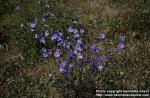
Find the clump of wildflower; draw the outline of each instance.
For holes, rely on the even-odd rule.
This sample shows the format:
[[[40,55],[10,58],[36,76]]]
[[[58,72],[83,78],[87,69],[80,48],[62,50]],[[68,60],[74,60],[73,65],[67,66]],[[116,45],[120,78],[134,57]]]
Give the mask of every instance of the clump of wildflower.
[[[40,35],[38,31],[37,33],[36,26],[37,24],[34,22],[29,23],[29,29],[33,32],[35,33],[35,38],[37,38],[42,46],[44,46],[45,47],[41,49],[41,53],[44,58],[47,58],[51,53],[52,55],[52,51],[54,51],[53,55],[55,58],[56,59],[63,59],[58,66],[59,66],[59,69],[65,76],[68,75],[71,70],[73,70],[74,66],[77,65],[78,63],[78,65],[88,64],[88,68],[89,70],[94,72],[98,70],[102,70],[103,66],[106,62],[107,61],[107,57],[104,53],[102,56],[99,55],[100,47],[98,47],[97,43],[93,43],[89,46],[91,47],[85,47],[86,44],[82,42],[87,40],[81,39],[85,37],[82,37],[82,36],[85,32],[85,28],[84,28],[78,24],[80,22],[77,20],[73,20],[72,24],[71,26],[67,28],[68,33],[67,34],[67,39],[65,35],[64,32],[58,32],[60,31],[53,32],[49,32],[47,29],[44,33],[44,35]],[[118,50],[124,49],[125,47],[125,37],[122,33],[119,37],[119,43],[117,46]],[[51,41],[50,43],[52,42],[54,43],[56,47],[52,47],[53,50],[49,49],[50,48],[45,48],[47,45],[46,40],[49,40],[50,37]],[[96,40],[104,40],[105,38],[106,37],[104,32],[100,32],[97,37]],[[48,27],[48,26],[45,21],[46,21],[45,16],[42,19],[43,23],[44,21],[44,27]],[[85,66],[80,66],[80,71],[85,72]],[[64,57],[58,58],[64,53],[60,50],[64,50],[65,54]],[[92,54],[85,54],[88,52],[83,50],[87,49],[89,53],[91,52]],[[79,64],[78,60],[82,61],[83,64]],[[86,55],[90,57],[89,58],[85,57]],[[76,65],[76,63],[73,62],[78,62]],[[112,52],[112,50],[109,51]],[[77,28],[80,27],[82,28]],[[83,60],[80,60],[81,59]]]

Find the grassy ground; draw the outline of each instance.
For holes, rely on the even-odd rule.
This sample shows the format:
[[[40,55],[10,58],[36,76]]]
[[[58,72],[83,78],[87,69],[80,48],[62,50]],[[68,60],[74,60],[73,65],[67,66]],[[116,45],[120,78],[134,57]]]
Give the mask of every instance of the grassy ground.
[[[149,7],[150,1],[148,0],[84,0],[17,0],[4,0],[0,2],[0,42],[0,70],[0,98],[14,98],[18,97],[25,98],[64,98],[74,98],[76,93],[82,95],[81,98],[94,98],[93,94],[92,96],[93,89],[150,89],[150,38],[150,9]],[[126,36],[126,47],[122,54],[117,54],[114,47],[112,55],[108,55],[108,60],[106,65],[102,71],[98,73],[86,73],[82,76],[83,78],[82,82],[78,82],[78,78],[72,79],[75,77],[64,78],[60,73],[53,59],[54,58],[43,59],[40,55],[40,47],[36,40],[34,39],[34,35],[25,27],[31,20],[36,20],[40,28],[38,28],[41,33],[44,30],[43,25],[39,22],[42,16],[42,13],[50,12],[51,16],[46,23],[49,25],[48,29],[58,28],[63,29],[72,19],[76,18],[80,19],[81,24],[83,24],[87,29],[86,34],[86,38],[92,41],[100,31],[105,32],[107,40],[103,43],[98,43],[103,49],[106,54],[108,54],[106,50],[117,44],[117,38],[120,33],[124,33]],[[16,5],[20,5],[20,10],[16,11]],[[26,25],[22,29],[20,26],[21,24]],[[84,89],[83,90],[82,94],[81,94],[80,89]],[[75,76],[79,76],[75,72]],[[53,19],[53,14],[55,15]]]

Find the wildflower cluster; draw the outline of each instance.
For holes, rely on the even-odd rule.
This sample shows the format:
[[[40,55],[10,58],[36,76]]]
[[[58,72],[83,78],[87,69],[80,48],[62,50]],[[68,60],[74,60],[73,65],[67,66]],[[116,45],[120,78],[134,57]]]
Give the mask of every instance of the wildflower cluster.
[[[102,70],[107,61],[107,57],[105,53],[103,53],[101,48],[97,42],[103,42],[106,38],[106,36],[104,32],[100,32],[94,40],[98,40],[97,41],[93,41],[90,46],[87,46],[85,43],[85,39],[83,36],[87,34],[87,32],[86,28],[81,25],[79,21],[80,20],[74,20],[67,28],[63,28],[65,29],[65,32],[60,30],[55,30],[51,31],[47,30],[43,33],[42,34],[38,32],[36,28],[37,24],[34,22],[29,23],[29,27],[30,31],[34,33],[36,38],[42,47],[41,52],[42,57],[45,58],[52,57],[58,60],[59,63],[58,64],[59,71],[63,73],[65,75],[69,75],[70,72],[77,66],[79,66],[82,72],[87,71],[91,71],[93,72]],[[119,43],[117,47],[118,50],[121,50],[125,48],[125,37],[124,35],[120,35],[119,38]],[[49,45],[46,43],[48,42],[52,43]],[[100,53],[101,51],[101,55]]]

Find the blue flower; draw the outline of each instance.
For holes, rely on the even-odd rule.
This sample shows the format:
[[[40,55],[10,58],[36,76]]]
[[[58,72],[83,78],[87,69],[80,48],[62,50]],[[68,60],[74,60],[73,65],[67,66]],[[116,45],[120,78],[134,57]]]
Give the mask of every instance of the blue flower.
[[[74,33],[73,36],[73,38],[78,39],[80,38],[80,35],[78,33]]]
[[[69,72],[69,69],[67,68],[66,67],[63,71],[64,76],[68,76]]]
[[[102,31],[101,34],[100,32],[97,38],[100,40],[101,40],[105,39],[105,35]]]
[[[36,24],[34,23],[30,23],[29,25],[31,29],[35,28],[36,26]]]
[[[91,50],[93,53],[98,53],[100,49],[95,43],[93,45],[92,43]]]
[[[63,43],[62,34],[63,33],[58,32],[56,33],[54,33],[51,38],[51,40],[55,42],[57,45],[61,45]]]
[[[120,35],[119,37],[119,41],[122,42],[126,41],[125,40],[125,36],[124,35]]]
[[[95,63],[96,63],[100,62],[101,58],[98,56],[97,55],[95,59]]]
[[[70,27],[66,30],[68,30],[68,32],[73,33],[78,33],[78,30],[76,28]]]
[[[44,37],[40,37],[39,41],[41,44],[45,44],[45,38]]]
[[[75,50],[80,51],[82,51],[84,47],[84,46],[81,40],[77,40],[77,42],[75,46]]]
[[[60,64],[59,65],[59,71],[62,72],[64,71],[66,64],[67,66],[67,61],[66,60],[62,60]]]
[[[69,49],[71,44],[69,41],[66,40],[63,42],[63,46]]]
[[[62,72],[66,77],[69,73],[69,69],[65,66],[67,65],[67,61],[66,60],[62,60],[60,64],[59,65],[59,71]]]
[[[120,50],[125,48],[125,44],[123,43],[119,43],[117,47],[119,50]]]
[[[79,31],[82,35],[85,31],[83,28],[79,30]]]
[[[72,58],[73,56],[73,51],[72,50],[68,50],[67,53],[67,58]]]
[[[45,37],[48,37],[50,35],[48,31],[45,31]]]
[[[54,53],[54,57],[58,58],[58,56],[59,58],[61,54],[61,50],[60,49],[56,49],[56,51]]]
[[[63,44],[63,39],[60,37],[58,37],[55,41],[58,46]]]
[[[42,57],[47,58],[51,53],[51,51],[47,48],[43,48],[41,49]]]
[[[78,59],[82,59],[83,57],[83,56],[82,52],[79,52],[78,50],[77,54],[76,54]]]

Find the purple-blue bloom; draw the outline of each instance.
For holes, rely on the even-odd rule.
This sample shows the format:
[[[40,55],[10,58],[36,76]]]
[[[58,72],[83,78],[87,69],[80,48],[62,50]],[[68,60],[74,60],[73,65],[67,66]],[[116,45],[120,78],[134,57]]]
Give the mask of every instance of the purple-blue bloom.
[[[77,40],[77,42],[75,46],[75,50],[80,51],[82,51],[84,47],[84,46],[81,40]]]
[[[100,40],[105,39],[105,35],[102,31],[101,34],[100,32],[97,38]]]
[[[62,72],[66,77],[69,73],[69,69],[65,66],[67,65],[67,61],[66,60],[62,60],[60,64],[59,65],[59,71]]]
[[[45,31],[45,37],[48,37],[50,34],[48,31]]]
[[[69,49],[71,44],[69,41],[65,40],[63,43],[63,45],[64,47]]]
[[[34,23],[30,23],[29,25],[31,29],[35,28],[36,26],[36,24]]]
[[[73,56],[73,50],[68,50],[67,53],[67,58],[72,58]]]
[[[73,33],[78,33],[78,30],[76,28],[70,27],[68,28],[68,32]]]
[[[85,31],[83,28],[79,30],[79,31],[82,35]]]
[[[73,38],[78,39],[80,38],[80,35],[78,33],[74,33],[73,36]]]
[[[64,76],[67,76],[69,73],[69,69],[65,67],[63,71]]]
[[[51,40],[55,42],[57,45],[61,45],[63,43],[62,34],[63,33],[58,32],[54,34],[53,34],[51,38]]]
[[[54,57],[58,58],[58,56],[59,58],[61,54],[61,50],[60,49],[56,49],[56,51],[54,53]]]
[[[125,48],[125,44],[123,43],[119,43],[117,47],[119,50],[120,50]]]
[[[97,55],[95,59],[95,63],[96,63],[100,62],[101,58]]]
[[[41,44],[45,44],[45,38],[44,37],[40,37],[39,40],[39,41]]]
[[[50,50],[47,48],[43,48],[41,49],[42,57],[46,58],[50,55],[48,54],[51,54]]]
[[[124,35],[120,35],[119,37],[119,41],[122,42],[126,41],[125,40],[125,36]]]
[[[66,60],[62,60],[60,64],[59,65],[59,71],[62,72],[64,71],[66,64],[67,66],[67,61]]]
[[[78,50],[77,54],[76,54],[78,59],[82,59],[83,57],[83,56],[82,52],[79,52]]]
[[[91,47],[91,51],[94,53],[98,53],[100,49],[94,42]]]

